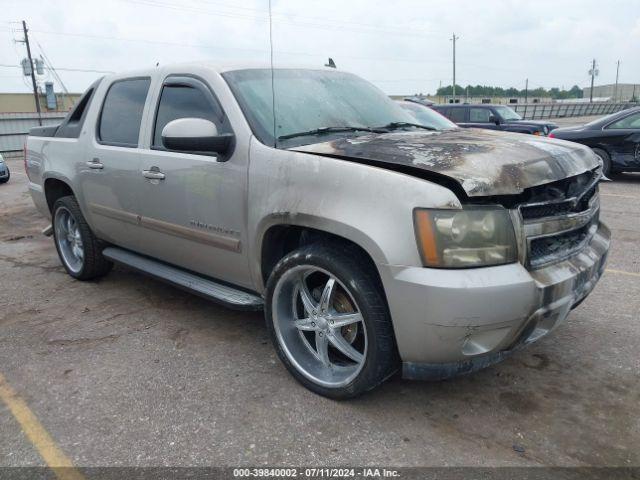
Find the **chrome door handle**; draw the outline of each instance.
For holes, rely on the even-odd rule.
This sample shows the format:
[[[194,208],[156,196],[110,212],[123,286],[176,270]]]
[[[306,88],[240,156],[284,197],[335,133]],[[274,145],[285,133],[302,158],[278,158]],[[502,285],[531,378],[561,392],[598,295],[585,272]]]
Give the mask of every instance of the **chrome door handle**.
[[[161,180],[165,179],[165,174],[161,172],[159,168],[154,166],[147,170],[143,170],[142,174],[145,178],[150,179],[157,180]]]
[[[104,166],[100,161],[98,158],[94,158],[90,161],[87,161],[86,164],[90,169],[102,169],[105,167]]]

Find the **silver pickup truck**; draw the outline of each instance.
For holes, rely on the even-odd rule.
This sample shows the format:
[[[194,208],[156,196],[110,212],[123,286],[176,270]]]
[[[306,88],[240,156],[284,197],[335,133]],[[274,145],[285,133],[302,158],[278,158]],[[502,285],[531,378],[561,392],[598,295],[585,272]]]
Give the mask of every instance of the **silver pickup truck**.
[[[295,378],[314,392],[333,398],[348,398],[370,390],[398,371],[408,378],[441,379],[483,368],[554,330],[592,289],[603,272],[611,233],[599,220],[600,161],[589,149],[576,144],[518,134],[424,124],[358,76],[330,69],[235,67],[223,68],[202,64],[185,64],[104,77],[93,84],[60,126],[33,128],[27,142],[26,161],[30,192],[39,211],[51,219],[55,244],[65,270],[80,281],[105,275],[116,261],[233,308],[264,310],[267,326],[280,359]]]

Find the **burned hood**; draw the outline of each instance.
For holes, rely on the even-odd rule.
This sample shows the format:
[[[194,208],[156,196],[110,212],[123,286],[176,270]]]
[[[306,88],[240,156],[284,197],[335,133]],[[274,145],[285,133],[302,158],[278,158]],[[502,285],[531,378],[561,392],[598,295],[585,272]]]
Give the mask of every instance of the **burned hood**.
[[[417,130],[377,134],[372,134],[291,148],[295,151],[355,161],[361,161],[381,167],[402,169],[409,172],[414,171],[418,174],[428,172],[447,177],[460,185],[469,197],[518,194],[527,188],[567,178],[596,168],[599,164],[597,157],[589,149],[577,144],[529,135],[481,129],[456,129],[445,131],[429,131]]]

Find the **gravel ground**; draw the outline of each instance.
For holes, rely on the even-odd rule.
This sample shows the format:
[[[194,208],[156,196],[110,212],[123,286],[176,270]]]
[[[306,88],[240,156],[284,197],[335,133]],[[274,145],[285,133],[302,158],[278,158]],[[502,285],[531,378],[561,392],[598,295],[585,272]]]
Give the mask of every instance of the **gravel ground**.
[[[98,282],[78,282],[67,276],[59,263],[52,240],[39,234],[47,222],[36,213],[28,194],[21,160],[9,160],[13,175],[10,184],[0,185],[0,372],[29,406],[60,448],[78,466],[296,465],[491,466],[640,466],[640,276],[640,175],[627,175],[602,185],[603,218],[613,230],[614,240],[607,271],[593,294],[571,314],[568,321],[554,333],[498,365],[466,377],[438,383],[409,382],[396,378],[354,402],[334,402],[315,395],[297,384],[278,361],[268,340],[262,316],[228,310],[120,267]],[[41,459],[5,405],[0,402],[0,466],[42,465]]]

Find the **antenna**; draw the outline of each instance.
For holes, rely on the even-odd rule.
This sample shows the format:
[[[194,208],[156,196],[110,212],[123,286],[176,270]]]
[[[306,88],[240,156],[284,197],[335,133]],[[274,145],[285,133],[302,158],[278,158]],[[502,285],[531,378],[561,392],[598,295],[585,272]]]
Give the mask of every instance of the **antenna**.
[[[272,11],[271,0],[269,0],[269,29],[270,51],[270,59],[271,77],[272,99],[273,126],[274,148],[277,148],[276,123],[275,98],[274,74],[273,51],[272,21]]]

